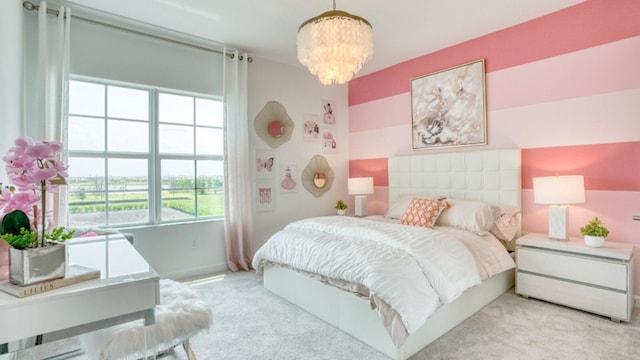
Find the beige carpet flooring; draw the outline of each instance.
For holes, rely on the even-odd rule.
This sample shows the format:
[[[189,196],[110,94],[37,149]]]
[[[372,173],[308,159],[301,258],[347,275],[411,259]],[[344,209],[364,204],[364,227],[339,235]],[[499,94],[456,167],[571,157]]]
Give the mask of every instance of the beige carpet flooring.
[[[606,318],[537,300],[520,298],[510,290],[470,318],[413,356],[413,360],[441,359],[640,359],[640,312],[637,308],[630,323],[615,323]],[[203,298],[212,307],[214,323],[211,329],[193,337],[193,347],[200,360],[229,359],[295,359],[316,360],[352,359],[381,360],[387,357],[263,289],[260,277],[251,272],[221,274],[190,282]],[[42,359],[77,348],[78,339],[72,338],[8,355],[0,356],[0,360],[11,359]],[[182,360],[188,359],[180,346],[159,359]],[[70,357],[59,356],[52,359],[86,359],[86,355],[74,355]]]

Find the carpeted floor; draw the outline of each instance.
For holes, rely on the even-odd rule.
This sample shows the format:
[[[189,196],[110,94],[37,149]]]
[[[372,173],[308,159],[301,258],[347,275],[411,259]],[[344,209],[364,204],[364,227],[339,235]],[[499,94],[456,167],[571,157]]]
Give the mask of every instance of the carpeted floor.
[[[536,300],[522,298],[514,294],[512,289],[411,358],[414,360],[439,359],[640,359],[640,311],[635,310],[631,323],[614,323],[606,318]],[[387,357],[263,289],[261,279],[252,272],[222,274],[190,282],[205,301],[211,305],[215,322],[210,330],[193,337],[193,346],[199,360],[228,359],[294,359],[317,360],[354,359],[381,360]],[[19,359],[40,359],[70,350],[77,346],[77,339],[66,340],[19,352],[12,358]],[[188,359],[182,348],[178,348],[159,359],[182,360]],[[75,360],[83,360],[84,355],[70,357]],[[12,359],[11,355],[3,355],[0,360]],[[61,360],[69,357],[54,357]]]

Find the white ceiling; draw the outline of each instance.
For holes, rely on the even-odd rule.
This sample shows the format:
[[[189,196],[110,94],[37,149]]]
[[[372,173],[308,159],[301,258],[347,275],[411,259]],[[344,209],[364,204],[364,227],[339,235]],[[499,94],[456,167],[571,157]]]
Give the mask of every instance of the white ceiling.
[[[350,0],[337,0],[337,9],[366,18],[373,26],[375,43],[374,56],[358,75],[364,75],[413,58],[502,29],[506,28],[579,3],[584,0]],[[248,51],[254,58],[264,58],[288,64],[298,64],[296,54],[296,32],[302,22],[321,13],[332,9],[332,0],[62,0],[73,9],[86,7],[214,41],[238,49]]]

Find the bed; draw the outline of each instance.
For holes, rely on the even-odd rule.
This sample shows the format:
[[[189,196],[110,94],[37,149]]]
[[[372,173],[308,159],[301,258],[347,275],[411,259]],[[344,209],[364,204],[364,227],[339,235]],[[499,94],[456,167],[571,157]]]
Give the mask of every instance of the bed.
[[[332,217],[303,220],[290,225],[271,239],[256,254],[253,265],[263,273],[265,288],[394,359],[406,359],[463,321],[512,287],[514,282],[513,262],[504,247],[510,248],[519,231],[519,213],[521,197],[520,149],[503,149],[449,153],[412,155],[389,158],[389,211],[383,216],[363,219]],[[316,273],[273,261],[268,254],[268,245],[276,237],[288,236],[293,239],[297,231],[307,232],[307,227],[328,229],[343,236],[350,227],[361,225],[368,230],[360,236],[377,239],[380,234],[389,238],[381,241],[388,249],[389,241],[395,241],[397,233],[419,227],[403,225],[393,216],[405,212],[405,202],[413,206],[419,197],[429,202],[445,201],[450,205],[438,219],[443,222],[429,236],[436,236],[435,240],[421,240],[417,243],[441,244],[448,237],[469,237],[473,243],[474,235],[488,243],[499,243],[493,234],[496,226],[478,231],[470,229],[452,228],[447,221],[465,221],[444,214],[465,214],[457,209],[474,208],[509,209],[510,239],[502,238],[497,254],[503,263],[500,268],[492,273],[488,271],[478,279],[465,278],[466,284],[463,292],[456,288],[449,300],[443,300],[425,316],[421,308],[416,310],[415,303],[426,304],[418,294],[406,303],[397,303],[395,297],[379,299],[388,290],[375,288],[377,281],[364,282],[371,285],[371,289],[340,280],[331,279],[320,270]],[[470,242],[455,240],[452,248],[440,249],[443,254],[455,252],[460,242],[466,245]],[[407,270],[411,267],[402,262],[397,273],[414,274],[422,270]],[[468,266],[468,255],[456,256],[457,266]],[[417,314],[418,321],[407,321],[406,311]],[[404,275],[400,281],[412,284],[415,275]],[[437,295],[448,292],[434,286]],[[495,211],[495,219],[507,213]],[[473,253],[474,264],[479,264],[477,254]],[[382,274],[396,273],[387,270],[377,270]],[[302,254],[309,254],[309,250],[302,250]],[[408,258],[423,256],[411,254]],[[509,256],[509,265],[503,256]],[[453,271],[440,271],[446,275]],[[430,248],[425,253],[434,251]]]

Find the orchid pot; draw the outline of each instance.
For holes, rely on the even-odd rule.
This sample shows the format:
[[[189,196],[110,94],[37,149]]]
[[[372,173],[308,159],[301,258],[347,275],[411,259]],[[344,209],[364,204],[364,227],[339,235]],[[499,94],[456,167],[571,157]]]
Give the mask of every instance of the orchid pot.
[[[10,279],[11,283],[23,286],[37,283],[48,280],[65,277],[66,273],[66,244],[62,243],[56,243],[50,246],[27,249],[18,249],[11,247],[9,251],[10,255]]]

